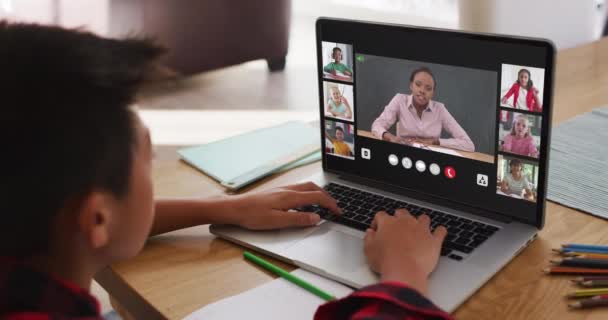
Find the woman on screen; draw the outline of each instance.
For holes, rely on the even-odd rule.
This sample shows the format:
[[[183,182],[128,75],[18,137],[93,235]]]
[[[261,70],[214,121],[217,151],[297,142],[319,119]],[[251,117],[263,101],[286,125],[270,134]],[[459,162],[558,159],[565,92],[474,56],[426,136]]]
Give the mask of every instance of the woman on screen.
[[[413,71],[410,76],[410,83],[409,87],[411,94],[396,94],[381,114],[372,124],[372,132],[376,137],[391,142],[409,145],[420,144],[441,146],[471,152],[475,150],[474,144],[464,130],[453,117],[442,103],[432,100],[436,87],[436,82],[431,70],[424,66]],[[397,122],[396,136],[387,131]],[[440,138],[442,131],[446,132],[452,137],[446,139]]]
[[[504,193],[508,195],[513,195],[524,198],[528,200],[533,201],[533,194],[531,190],[531,185],[527,179],[523,174],[522,169],[522,164],[520,160],[516,159],[509,160],[509,172],[505,174],[501,182],[500,186],[500,190]]]
[[[333,85],[329,87],[330,97],[327,103],[326,108],[326,112],[332,116],[337,117],[348,119],[352,119],[352,110],[348,101],[342,94],[337,86]]]
[[[518,78],[517,80],[501,100],[502,104],[508,104],[508,98],[513,96],[513,102],[512,104],[513,108],[521,109],[530,111],[541,112],[542,110],[542,105],[539,96],[539,90],[533,86],[533,82],[531,79],[531,74],[529,70],[525,69],[521,69],[518,73]]]
[[[504,137],[504,141],[501,147],[502,151],[537,158],[538,156],[538,151],[533,138],[530,133],[530,124],[527,116],[523,114],[516,114],[510,133]]]

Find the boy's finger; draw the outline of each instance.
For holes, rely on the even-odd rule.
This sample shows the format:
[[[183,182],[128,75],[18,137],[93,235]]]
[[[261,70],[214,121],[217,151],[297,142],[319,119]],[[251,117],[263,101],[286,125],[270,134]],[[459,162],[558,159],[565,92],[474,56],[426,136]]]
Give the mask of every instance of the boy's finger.
[[[418,218],[418,222],[426,226],[430,226],[430,224],[431,220],[429,216],[425,214],[424,214],[419,217]]]
[[[377,212],[373,219],[370,227],[374,230],[378,230],[378,228],[382,221],[388,217],[390,216],[384,211],[380,211],[378,212]]]
[[[317,191],[324,190],[312,182],[308,181],[309,182],[305,182],[296,184],[289,185],[282,188],[294,191]]]
[[[274,229],[278,228],[297,227],[312,226],[317,224],[321,219],[319,215],[315,213],[309,212],[288,212],[276,211],[269,217],[268,228]]]
[[[444,240],[448,232],[445,226],[440,225],[440,226],[437,227],[433,233],[434,238],[441,244]]]
[[[341,214],[342,210],[338,206],[336,200],[331,197],[323,191],[311,191],[297,192],[297,191],[292,193],[286,198],[284,204],[280,205],[280,208],[285,209],[296,208],[309,205],[313,205],[315,204],[328,209],[335,213]]]

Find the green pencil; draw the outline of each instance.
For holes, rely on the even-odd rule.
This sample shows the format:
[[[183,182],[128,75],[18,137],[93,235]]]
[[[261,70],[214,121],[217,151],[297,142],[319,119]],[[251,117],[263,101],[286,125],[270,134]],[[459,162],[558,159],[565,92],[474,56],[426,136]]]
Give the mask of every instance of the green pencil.
[[[249,252],[245,251],[243,254],[244,258],[254,263],[259,265],[268,270],[297,285],[306,290],[327,301],[335,300],[336,298],[332,295],[293,275],[287,271],[257,256]]]

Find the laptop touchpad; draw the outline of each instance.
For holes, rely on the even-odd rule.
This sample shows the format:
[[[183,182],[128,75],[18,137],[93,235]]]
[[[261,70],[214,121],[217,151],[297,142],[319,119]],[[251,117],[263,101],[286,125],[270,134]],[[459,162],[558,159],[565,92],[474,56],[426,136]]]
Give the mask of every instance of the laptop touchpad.
[[[312,233],[288,249],[288,255],[290,259],[297,260],[320,269],[328,271],[354,271],[366,266],[366,261],[363,250],[363,240],[353,235],[340,231],[339,228],[332,228],[331,223],[325,223]]]

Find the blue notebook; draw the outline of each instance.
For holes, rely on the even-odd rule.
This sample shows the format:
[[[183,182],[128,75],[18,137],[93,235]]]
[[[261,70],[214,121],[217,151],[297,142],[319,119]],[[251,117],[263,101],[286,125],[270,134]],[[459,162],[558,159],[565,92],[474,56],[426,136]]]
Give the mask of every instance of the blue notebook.
[[[321,158],[319,129],[297,120],[279,125],[250,132],[199,146],[184,148],[177,151],[183,160],[198,169],[217,180],[228,189],[235,190],[243,187],[259,179],[268,175],[320,160]]]

